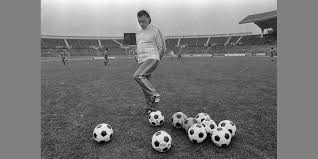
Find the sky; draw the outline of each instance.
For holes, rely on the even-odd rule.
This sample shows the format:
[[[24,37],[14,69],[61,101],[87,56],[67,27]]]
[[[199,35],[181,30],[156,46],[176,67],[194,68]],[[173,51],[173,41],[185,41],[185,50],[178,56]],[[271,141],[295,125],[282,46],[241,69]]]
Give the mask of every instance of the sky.
[[[240,33],[245,32],[260,33],[261,31],[254,23],[244,24],[237,24],[244,18],[249,15],[254,14],[277,10],[277,0],[41,0],[41,35],[48,35],[71,36],[92,36],[121,37],[123,33],[136,32],[138,27],[137,16],[137,12],[144,9],[150,14],[153,25],[160,29],[162,33],[166,36],[195,35],[214,34]]]

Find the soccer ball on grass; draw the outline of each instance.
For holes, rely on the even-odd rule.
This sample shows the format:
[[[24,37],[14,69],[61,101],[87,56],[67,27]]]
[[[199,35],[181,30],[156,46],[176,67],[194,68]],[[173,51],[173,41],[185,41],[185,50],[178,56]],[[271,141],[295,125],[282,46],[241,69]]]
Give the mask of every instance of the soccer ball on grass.
[[[226,147],[230,144],[231,140],[231,133],[226,129],[222,127],[218,127],[214,132],[213,130],[213,133],[211,137],[212,142],[216,145],[220,147]]]
[[[174,113],[171,119],[171,123],[173,126],[174,127],[178,129],[182,128],[183,127],[183,123],[184,121],[187,117],[184,113],[180,112],[176,112],[175,115]]]
[[[166,132],[164,131],[157,131],[152,137],[152,143],[151,143],[153,148],[159,152],[165,152],[169,150],[171,148],[172,140],[171,136]]]
[[[93,132],[93,136],[94,140],[98,142],[99,143],[105,143],[111,140],[113,132],[113,131],[112,127],[108,124],[104,123],[97,125],[94,130]]]
[[[200,124],[195,124],[191,126],[188,131],[188,136],[191,141],[195,143],[200,143],[204,141],[206,139],[207,135],[206,131],[204,126]]]
[[[150,113],[148,118],[149,122],[152,126],[160,126],[162,125],[164,121],[164,117],[161,111],[157,110],[158,111],[154,111]]]

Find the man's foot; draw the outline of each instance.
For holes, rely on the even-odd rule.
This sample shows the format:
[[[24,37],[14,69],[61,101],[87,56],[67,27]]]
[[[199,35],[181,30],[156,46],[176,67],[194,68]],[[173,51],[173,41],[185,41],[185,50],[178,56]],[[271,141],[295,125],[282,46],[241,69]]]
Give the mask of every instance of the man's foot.
[[[152,105],[154,106],[158,105],[158,104],[160,100],[160,96],[161,95],[157,94],[153,96],[152,99]]]
[[[154,108],[153,108],[149,106],[145,108],[145,112],[144,113],[145,115],[149,115],[150,113],[154,111]]]

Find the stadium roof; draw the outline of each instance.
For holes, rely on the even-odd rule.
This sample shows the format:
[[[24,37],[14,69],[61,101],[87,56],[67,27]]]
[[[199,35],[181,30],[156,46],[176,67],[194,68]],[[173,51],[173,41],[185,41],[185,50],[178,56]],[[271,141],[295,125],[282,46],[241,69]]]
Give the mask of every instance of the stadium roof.
[[[267,12],[258,14],[250,15],[246,17],[238,23],[241,24],[253,22],[255,22],[267,20],[277,18],[277,10],[275,11]]]

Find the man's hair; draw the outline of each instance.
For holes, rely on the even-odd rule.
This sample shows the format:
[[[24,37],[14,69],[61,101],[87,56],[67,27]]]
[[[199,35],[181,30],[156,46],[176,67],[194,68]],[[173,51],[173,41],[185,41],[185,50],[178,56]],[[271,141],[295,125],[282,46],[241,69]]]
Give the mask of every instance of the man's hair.
[[[142,10],[137,13],[137,17],[147,16],[145,17],[149,18],[149,23],[151,23],[151,19],[150,16],[147,11],[143,10]]]

